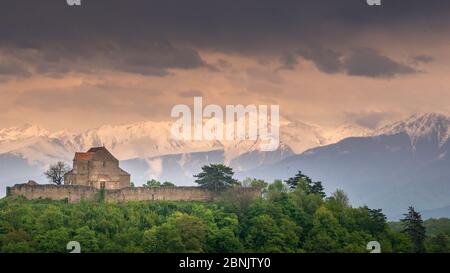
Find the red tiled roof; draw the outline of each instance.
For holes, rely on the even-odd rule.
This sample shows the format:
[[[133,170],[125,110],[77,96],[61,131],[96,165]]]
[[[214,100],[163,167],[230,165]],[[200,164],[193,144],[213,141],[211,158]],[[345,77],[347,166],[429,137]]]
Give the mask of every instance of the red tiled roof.
[[[91,160],[93,155],[94,155],[94,152],[87,152],[85,153],[81,152],[77,152],[76,151],[74,160],[78,160],[83,161]]]

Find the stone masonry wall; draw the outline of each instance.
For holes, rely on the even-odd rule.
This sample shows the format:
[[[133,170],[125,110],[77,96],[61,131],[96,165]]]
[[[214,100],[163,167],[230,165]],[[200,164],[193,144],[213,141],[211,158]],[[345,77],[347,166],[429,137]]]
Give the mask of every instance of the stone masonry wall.
[[[55,185],[36,185],[22,184],[18,184],[14,186],[7,189],[8,196],[22,196],[29,200],[39,199],[63,200],[67,198],[70,203],[77,202],[83,200],[96,200],[97,196],[98,190],[94,188],[86,186],[74,185],[59,186]]]
[[[207,201],[212,200],[218,196],[215,193],[198,187],[170,187],[150,188],[137,187],[133,188],[125,188],[118,190],[104,190],[104,200],[108,202],[137,201],[151,201],[156,200],[179,201]],[[21,196],[31,200],[35,199],[68,200],[71,204],[82,200],[91,201],[98,200],[101,190],[92,187],[75,185],[64,185],[60,186],[52,185],[40,185],[19,184],[7,188],[7,196]],[[252,197],[255,198],[261,195],[260,189],[254,188],[238,188],[233,190],[248,194]]]

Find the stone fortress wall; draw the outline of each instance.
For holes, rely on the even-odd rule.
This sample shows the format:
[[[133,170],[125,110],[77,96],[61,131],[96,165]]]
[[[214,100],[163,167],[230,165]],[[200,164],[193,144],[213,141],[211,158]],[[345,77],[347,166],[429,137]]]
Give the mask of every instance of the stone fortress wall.
[[[77,185],[45,185],[33,183],[17,184],[12,187],[7,187],[7,196],[17,197],[21,196],[30,200],[39,199],[62,200],[67,199],[69,203],[75,203],[82,200],[89,201],[94,201],[99,200],[100,196],[107,202],[140,201],[166,200],[169,201],[210,201],[215,199],[219,195],[208,190],[197,187],[160,187],[156,188],[132,187],[114,190],[101,190],[93,187]],[[256,198],[262,195],[259,188],[236,188],[231,190]]]

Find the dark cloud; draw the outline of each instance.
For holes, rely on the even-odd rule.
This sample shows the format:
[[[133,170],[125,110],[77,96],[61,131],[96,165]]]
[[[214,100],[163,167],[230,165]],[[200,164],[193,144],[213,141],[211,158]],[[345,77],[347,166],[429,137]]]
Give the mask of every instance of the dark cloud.
[[[72,49],[83,43],[91,43],[97,40],[108,40],[130,45],[166,39],[172,42],[190,43],[202,47],[212,47],[233,50],[245,47],[254,50],[269,48],[275,43],[279,45],[287,43],[311,43],[340,41],[347,42],[357,34],[385,27],[387,31],[397,26],[407,26],[412,32],[421,33],[422,29],[446,30],[444,22],[449,22],[450,2],[446,0],[406,0],[384,1],[382,8],[369,7],[364,0],[348,0],[344,1],[324,0],[251,0],[241,1],[215,0],[192,0],[188,1],[172,0],[84,0],[81,7],[68,7],[64,0],[43,0],[37,1],[22,0],[2,1],[0,12],[0,26],[1,40],[23,47],[41,47],[48,43],[72,44]]]
[[[280,66],[279,69],[293,70],[298,64],[298,62],[297,55],[293,53],[284,53],[279,59]]]
[[[187,69],[198,68],[206,65],[199,55],[195,50],[188,48],[177,48],[166,42],[167,43],[154,43],[130,50],[123,48],[107,52],[107,58],[112,61],[108,64],[122,71],[147,75],[153,75],[162,76],[167,74],[167,69]]]
[[[209,66],[202,59],[196,50],[188,48],[178,48],[167,42],[152,42],[151,44],[126,46],[118,44],[111,44],[107,41],[96,41],[88,45],[80,44],[76,49],[71,46],[67,47],[57,47],[50,45],[39,50],[34,49],[12,48],[0,48],[0,53],[7,54],[28,64],[34,73],[44,74],[56,76],[71,72],[92,73],[104,70],[115,71],[154,76],[164,76],[169,74],[168,69],[191,69]]]
[[[414,68],[396,61],[382,54],[376,50],[368,48],[363,48],[353,49],[345,54],[329,49],[320,47],[312,48],[310,48],[299,50],[299,55],[305,59],[313,62],[320,71],[330,74],[341,73],[345,73],[352,76],[357,76],[377,78],[388,78],[403,74],[412,74],[417,72]]]
[[[305,49],[299,50],[300,55],[307,60],[313,61],[319,70],[323,72],[331,74],[336,73],[342,71],[343,65],[342,60],[341,62],[342,55],[335,51],[329,49],[318,47],[312,47]]]
[[[411,67],[393,60],[388,57],[381,54],[377,51],[372,49],[366,48],[362,48],[353,51],[344,61],[345,69],[349,75],[358,76],[364,76],[378,78],[386,78],[393,77],[399,74],[409,74],[418,73],[415,69]]]
[[[365,128],[371,129],[375,129],[379,127],[382,122],[386,119],[392,116],[392,113],[387,112],[383,112],[367,111],[369,112],[355,113],[346,113],[346,120],[350,122],[354,122],[356,124]]]
[[[27,68],[27,67],[22,64],[18,62],[13,60],[3,59],[0,58],[0,77],[7,77],[11,76],[16,77],[29,77],[31,74]]]
[[[64,0],[10,0],[1,2],[0,17],[0,48],[11,50],[32,50],[37,52],[36,73],[66,73],[74,70],[88,72],[99,67],[91,66],[94,61],[101,68],[150,75],[164,76],[173,68],[189,69],[201,67],[215,68],[205,64],[197,52],[203,49],[254,55],[265,54],[279,56],[284,52],[292,52],[298,48],[304,48],[302,56],[314,61],[322,71],[329,73],[340,71],[340,63],[332,50],[321,52],[319,48],[349,47],[360,36],[375,30],[396,31],[402,30],[422,41],[427,41],[425,30],[433,29],[434,37],[438,32],[446,33],[450,18],[450,0],[430,0],[426,1],[412,0],[383,1],[382,8],[369,7],[364,0],[335,1],[331,0],[250,0],[240,1],[218,0],[128,0],[84,0],[81,7],[69,7]],[[282,60],[289,69],[294,63],[292,57]],[[378,74],[371,71],[365,74]]]

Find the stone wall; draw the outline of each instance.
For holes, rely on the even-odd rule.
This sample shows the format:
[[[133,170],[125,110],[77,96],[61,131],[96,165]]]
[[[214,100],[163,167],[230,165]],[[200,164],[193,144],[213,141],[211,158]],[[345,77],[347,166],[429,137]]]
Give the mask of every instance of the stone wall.
[[[148,188],[140,187],[130,188],[132,187],[116,190],[104,190],[103,197],[105,201],[110,202],[135,201],[151,201],[156,200],[179,201],[209,201],[218,197],[216,193],[197,187],[170,187]],[[7,188],[8,196],[21,196],[31,200],[36,199],[67,200],[72,203],[82,200],[91,201],[99,200],[101,194],[101,190],[92,187],[75,185],[64,185],[60,186],[52,185],[19,184]],[[237,191],[241,194],[248,194],[251,198],[255,198],[261,195],[261,191],[256,188],[237,188],[232,191]]]
[[[110,202],[131,201],[157,200],[180,201],[206,201],[214,199],[215,196],[213,192],[203,189],[196,187],[165,187],[151,188],[138,187],[134,188],[123,188],[125,189],[106,191],[105,194],[105,200]]]
[[[79,202],[81,200],[87,200],[89,201],[96,200],[98,195],[98,190],[94,188],[86,186],[74,185],[56,186],[58,185],[38,185],[22,184],[18,184],[7,188],[7,192],[8,196],[22,196],[29,200],[36,199],[41,199],[62,200],[66,199],[71,203],[75,202]]]

